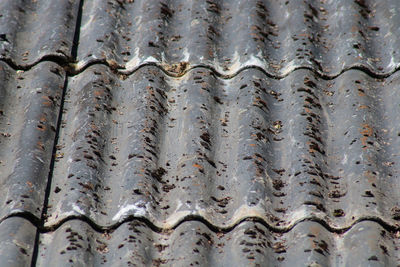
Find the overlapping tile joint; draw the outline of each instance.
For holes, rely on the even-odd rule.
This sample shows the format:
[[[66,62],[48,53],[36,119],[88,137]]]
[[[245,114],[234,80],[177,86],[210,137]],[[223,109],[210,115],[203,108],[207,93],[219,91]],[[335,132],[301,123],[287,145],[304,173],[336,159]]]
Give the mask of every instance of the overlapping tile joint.
[[[400,54],[400,5],[397,0],[376,1],[368,0],[286,0],[209,0],[205,1],[171,0],[69,0],[47,1],[0,0],[0,228],[0,257],[4,266],[49,266],[56,261],[62,266],[135,265],[172,266],[396,266],[400,264],[399,242],[400,234],[400,126],[397,122],[400,115]]]

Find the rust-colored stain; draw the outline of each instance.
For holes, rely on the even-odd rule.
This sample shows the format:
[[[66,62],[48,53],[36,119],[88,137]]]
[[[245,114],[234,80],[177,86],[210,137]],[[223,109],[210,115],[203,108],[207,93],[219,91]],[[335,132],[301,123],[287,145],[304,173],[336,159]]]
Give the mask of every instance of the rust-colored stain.
[[[45,146],[44,146],[43,142],[39,141],[37,143],[37,147],[41,150],[45,150]]]
[[[183,62],[176,63],[174,64],[169,64],[171,65],[165,64],[163,65],[164,69],[168,72],[170,72],[178,76],[180,76],[184,74],[189,68],[190,66],[189,62],[185,62],[185,61]]]
[[[256,161],[257,160],[261,162],[265,160],[260,156],[262,155],[255,155],[257,154],[253,155],[253,157]]]
[[[308,229],[310,229],[310,233],[316,236],[316,237],[320,235],[321,228],[319,226],[313,225]]]
[[[107,63],[111,69],[117,69],[118,67],[118,63],[114,60],[110,59],[105,61],[107,62]]]
[[[363,126],[362,127],[360,131],[360,132],[363,137],[360,139],[362,143],[363,149],[366,149],[368,137],[371,137],[373,134],[373,130],[371,126],[365,123],[361,125]]]
[[[92,183],[88,182],[86,183],[80,183],[80,185],[84,188],[88,190],[92,190],[94,189],[94,185]]]
[[[364,175],[367,179],[369,183],[373,184],[377,182],[377,178],[376,175],[374,175],[371,171],[367,170],[368,171],[364,171]]]
[[[363,147],[363,149],[366,149],[367,141],[368,137],[364,136],[362,137],[360,138],[362,139],[360,139],[362,143]]]
[[[371,126],[367,124],[362,124],[362,130],[359,132],[364,136],[372,136],[373,134],[373,130]]]
[[[313,142],[309,140],[309,141],[306,142],[306,143],[309,147],[308,151],[310,152],[308,153],[315,153],[316,151],[313,146]]]
[[[45,106],[50,107],[53,105],[53,101],[47,96],[42,96],[42,99],[46,100],[45,101],[41,103]]]
[[[37,130],[42,131],[42,132],[46,130],[46,126],[42,125],[44,124],[39,124],[36,128]]]
[[[93,123],[91,123],[90,126],[93,131],[98,131],[99,130],[97,126]]]
[[[199,169],[203,169],[204,168],[200,165],[196,163],[192,165],[194,167]]]
[[[149,94],[153,96],[154,96],[154,90],[152,86],[147,86],[146,89]]]
[[[298,37],[309,37],[309,34],[307,33],[300,33],[302,34],[297,34]]]
[[[95,90],[94,93],[95,96],[103,96],[104,95],[104,91],[99,90]]]

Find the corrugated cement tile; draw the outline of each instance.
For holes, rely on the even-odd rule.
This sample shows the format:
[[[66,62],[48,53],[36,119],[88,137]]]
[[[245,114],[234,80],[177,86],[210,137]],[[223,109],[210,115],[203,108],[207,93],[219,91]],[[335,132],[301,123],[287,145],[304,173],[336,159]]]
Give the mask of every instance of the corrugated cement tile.
[[[400,32],[400,6],[397,0],[379,1],[366,0],[312,1],[295,0],[285,1],[261,0],[214,0],[202,1],[184,0],[170,1],[156,0],[114,1],[93,0],[84,2],[82,12],[82,24],[80,28],[80,38],[77,55],[78,70],[91,62],[106,62],[113,68],[119,67],[128,72],[132,71],[142,64],[149,63],[156,63],[172,74],[180,74],[190,67],[206,65],[216,69],[219,73],[231,75],[248,66],[258,66],[273,75],[283,76],[298,68],[305,67],[314,69],[324,75],[334,76],[351,67],[363,68],[378,74],[389,74],[400,66],[400,54],[396,52],[400,44],[399,38]]]
[[[23,218],[16,217],[12,217],[5,220],[0,223],[0,255],[1,261],[0,265],[5,267],[30,266],[32,258],[34,248],[36,232],[36,228],[27,220]]]
[[[40,219],[46,189],[59,112],[65,77],[64,71],[57,64],[49,62],[40,63],[28,71],[15,71],[0,61],[0,185],[0,218],[16,213],[23,213],[28,212]]]
[[[272,233],[264,225],[253,222],[243,222],[231,231],[224,233],[211,231],[202,222],[184,222],[175,229],[164,233],[155,233],[142,222],[133,222],[125,223],[114,230],[100,233],[95,231],[83,221],[75,220],[66,222],[54,232],[45,233],[40,236],[40,245],[37,266],[48,266],[56,261],[62,266],[214,266],[395,266],[399,263],[399,242],[398,235],[387,231],[377,223],[365,221],[356,225],[344,234],[331,233],[318,223],[312,222],[302,222],[286,233]]]
[[[310,70],[297,70],[282,80],[270,79],[259,69],[246,69],[230,80],[219,79],[209,69],[197,68],[180,78],[169,77],[155,66],[144,67],[125,79],[114,74],[105,66],[95,65],[70,79],[65,102],[57,154],[49,202],[47,227],[73,216],[87,217],[99,226],[111,226],[133,216],[145,218],[158,227],[171,228],[184,218],[200,216],[213,225],[220,227],[231,227],[245,217],[258,217],[277,229],[285,229],[306,218],[318,218],[334,228],[346,228],[362,219],[371,218],[395,226],[400,218],[399,162],[400,128],[397,119],[400,113],[399,74],[395,73],[387,79],[377,80],[358,70],[350,70],[333,80],[326,80],[316,77]]]
[[[21,0],[2,0],[0,3],[0,59],[5,60],[21,67],[31,66],[46,56],[56,56],[66,59],[70,59],[74,37],[80,0],[52,0],[54,1],[42,0],[27,1]]]

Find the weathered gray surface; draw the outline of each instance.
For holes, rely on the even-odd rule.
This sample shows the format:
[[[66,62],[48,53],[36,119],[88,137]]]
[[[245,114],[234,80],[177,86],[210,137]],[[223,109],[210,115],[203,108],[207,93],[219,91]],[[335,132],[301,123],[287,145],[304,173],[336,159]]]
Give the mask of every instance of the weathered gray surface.
[[[77,57],[79,69],[91,62],[107,62],[112,68],[120,67],[124,71],[131,72],[141,65],[147,63],[155,63],[160,65],[172,74],[181,74],[182,69],[178,64],[186,61],[185,68],[202,65],[210,66],[220,73],[230,75],[247,66],[258,66],[272,75],[285,76],[295,69],[302,67],[307,67],[315,70],[323,75],[334,76],[351,67],[359,67],[378,74],[388,74],[398,68],[400,63],[400,53],[396,51],[400,44],[399,38],[400,32],[399,22],[400,7],[397,0],[378,1],[356,0],[342,0],[314,1],[292,0],[288,1],[254,0],[195,1],[179,0],[172,1],[152,0],[116,1],[92,0],[84,2]]]
[[[39,218],[43,207],[55,135],[65,77],[63,69],[53,62],[44,62],[37,65],[28,71],[15,71],[0,61],[0,186],[0,219],[12,214],[28,212]]]
[[[399,262],[399,246],[398,235],[390,233],[374,222],[361,222],[344,234],[331,233],[318,223],[312,222],[302,222],[287,233],[272,233],[262,224],[250,222],[243,222],[232,230],[226,233],[217,233],[207,228],[202,222],[184,222],[174,230],[163,233],[156,233],[149,229],[146,224],[135,221],[123,224],[115,230],[104,233],[96,232],[84,222],[77,220],[72,220],[64,223],[57,231],[41,235],[40,240],[41,244],[38,260],[38,266],[49,266],[55,261],[61,266],[215,266],[396,266]]]
[[[358,70],[351,70],[330,81],[317,78],[309,70],[298,70],[281,80],[269,79],[263,72],[253,69],[244,70],[230,80],[217,79],[208,69],[198,68],[179,78],[167,77],[159,68],[151,66],[142,68],[124,80],[111,73],[106,66],[96,65],[69,80],[57,154],[61,155],[56,161],[50,195],[47,226],[53,225],[70,216],[86,216],[100,226],[109,226],[122,221],[130,216],[146,218],[159,227],[169,228],[188,216],[201,216],[217,227],[230,227],[246,217],[258,217],[276,228],[284,229],[305,218],[318,218],[325,221],[333,228],[346,228],[363,218],[375,218],[393,226],[398,225],[400,201],[398,178],[400,127],[396,119],[400,113],[399,74],[395,74],[384,80],[377,80]]]
[[[50,56],[54,56],[65,59],[71,59],[72,55],[72,49],[78,12],[79,0],[31,0],[27,1],[21,0],[0,0],[0,59],[5,60],[21,67],[30,66],[39,62],[43,57]]]
[[[139,0],[58,0],[0,1],[0,196],[0,266],[50,266],[54,264],[68,266],[108,265],[223,266],[399,266],[400,194],[399,173],[400,123],[399,39],[400,3],[396,0],[379,1],[365,0],[288,1],[256,0],[185,1]],[[36,231],[41,232],[38,243],[35,239]]]
[[[285,1],[257,0],[193,1],[179,0],[173,1],[151,0],[122,1],[82,0],[82,22],[79,18],[80,0],[33,1],[5,0],[0,2],[0,58],[20,67],[32,66],[43,58],[51,56],[69,62],[76,60],[76,70],[80,70],[88,64],[96,62],[107,62],[111,68],[122,68],[121,71],[130,73],[142,64],[153,63],[160,65],[172,74],[178,74],[190,67],[207,65],[226,75],[231,75],[248,66],[258,66],[272,75],[285,76],[295,69],[305,67],[314,69],[322,75],[334,76],[349,68],[356,67],[381,75],[389,74],[399,67],[400,57],[396,50],[400,43],[397,37],[400,33],[398,25],[400,10],[397,0],[377,1],[353,0],[307,1],[297,0]],[[73,49],[74,34],[80,38]]]
[[[13,217],[5,220],[0,223],[0,265],[6,267],[19,267],[30,266],[32,258],[35,243],[36,227],[27,220],[17,217]]]

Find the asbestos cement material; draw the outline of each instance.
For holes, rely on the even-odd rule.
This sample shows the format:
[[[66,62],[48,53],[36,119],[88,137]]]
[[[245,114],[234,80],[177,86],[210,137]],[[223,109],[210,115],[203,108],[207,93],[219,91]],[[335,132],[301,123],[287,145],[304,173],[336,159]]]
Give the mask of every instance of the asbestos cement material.
[[[17,66],[24,68],[37,64],[41,60],[45,58],[54,57],[61,59],[68,60],[72,59],[72,50],[80,0],[31,0],[27,1],[21,0],[0,0],[0,59]]]
[[[0,265],[6,267],[26,266],[30,266],[34,249],[35,243],[36,227],[27,220],[22,218],[16,217],[12,217],[5,220],[0,223],[0,258],[1,260]]]
[[[171,78],[154,66],[143,67],[125,79],[112,73],[106,66],[96,65],[70,79],[64,107],[57,153],[63,156],[56,159],[50,193],[47,226],[55,225],[70,217],[86,217],[101,227],[111,226],[133,217],[145,218],[159,228],[171,228],[185,218],[200,217],[219,228],[231,227],[245,218],[256,217],[277,229],[283,230],[306,218],[317,218],[326,222],[330,227],[340,229],[346,228],[363,219],[372,218],[392,226],[398,226],[400,203],[398,176],[400,129],[397,119],[400,113],[399,74],[395,74],[386,79],[375,79],[358,70],[350,70],[333,80],[326,80],[316,77],[310,70],[298,70],[281,80],[269,78],[259,69],[246,69],[230,80],[219,79],[209,69],[199,68],[191,71],[181,78]]]
[[[332,233],[317,222],[302,222],[286,233],[272,233],[262,224],[255,222],[243,222],[227,233],[215,232],[206,227],[203,223],[194,221],[181,223],[175,230],[159,233],[151,231],[145,223],[134,221],[120,225],[117,229],[105,232],[97,232],[84,222],[76,220],[66,222],[56,231],[40,235],[40,245],[37,266],[48,266],[57,261],[59,266],[182,266],[361,266],[396,266],[399,262],[399,237],[387,231],[378,224],[370,221],[361,222],[343,234]]]
[[[400,54],[400,5],[398,0],[375,1],[371,0],[205,0],[0,0],[0,266],[267,266],[400,266],[399,244],[400,232],[400,123]]]
[[[65,78],[64,70],[56,64],[51,62],[44,62],[37,65],[28,71],[16,71],[0,61],[0,185],[0,219],[16,213],[30,213],[40,219],[45,197],[52,154]]]
[[[130,73],[143,64],[158,64],[171,74],[179,75],[188,69],[198,66],[208,66],[225,75],[233,75],[241,69],[251,66],[256,66],[263,69],[271,75],[282,77],[299,68],[310,68],[325,76],[336,76],[348,68],[359,68],[378,75],[388,75],[400,66],[400,55],[397,50],[400,44],[399,37],[400,7],[397,0],[380,1],[350,0],[307,1],[299,0],[282,1],[258,0],[191,1],[185,0],[166,1],[158,0],[112,1],[92,0],[83,3],[79,45],[77,49],[77,63],[76,68],[80,70],[89,64],[100,62],[106,63],[112,68],[120,68],[122,72]]]

